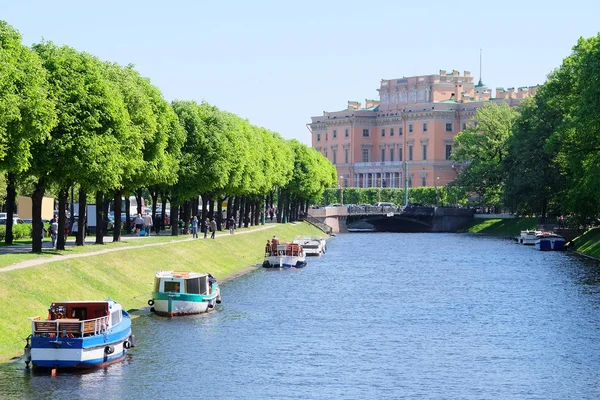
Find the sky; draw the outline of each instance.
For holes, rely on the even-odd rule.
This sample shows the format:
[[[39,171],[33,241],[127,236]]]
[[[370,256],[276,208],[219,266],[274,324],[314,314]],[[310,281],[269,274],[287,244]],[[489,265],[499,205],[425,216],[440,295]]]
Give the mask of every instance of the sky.
[[[131,64],[161,90],[166,99],[205,101],[248,120],[253,124],[277,132],[287,139],[294,138],[310,146],[310,132],[306,126],[312,116],[320,116],[323,112],[346,109],[348,100],[378,99],[380,80],[439,73],[439,69],[469,71],[478,81],[480,49],[483,55],[482,80],[490,88],[531,86],[544,83],[547,74],[559,66],[580,37],[587,38],[599,34],[600,1],[594,0],[573,0],[566,2],[529,0],[477,1],[466,0],[430,1],[281,0],[161,1],[112,0],[94,1],[0,0],[0,17],[20,32],[26,45],[46,40],[90,53],[105,61]]]

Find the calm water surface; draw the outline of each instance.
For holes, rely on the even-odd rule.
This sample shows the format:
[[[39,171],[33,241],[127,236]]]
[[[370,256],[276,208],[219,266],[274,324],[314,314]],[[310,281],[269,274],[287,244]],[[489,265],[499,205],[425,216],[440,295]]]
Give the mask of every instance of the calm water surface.
[[[330,240],[327,256],[310,260],[305,270],[259,270],[222,285],[223,303],[217,311],[206,315],[169,319],[148,315],[135,319],[133,328],[138,342],[125,361],[93,372],[52,376],[29,373],[21,362],[0,366],[0,399],[147,399],[164,398],[273,399],[449,399],[600,399],[600,265],[569,254],[539,252],[507,240],[460,234],[385,234],[345,234]]]

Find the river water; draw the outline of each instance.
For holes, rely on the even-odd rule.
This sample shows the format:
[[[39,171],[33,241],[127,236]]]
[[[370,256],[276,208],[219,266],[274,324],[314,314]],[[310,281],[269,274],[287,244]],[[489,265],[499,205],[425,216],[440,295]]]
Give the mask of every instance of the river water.
[[[158,398],[279,399],[600,399],[600,265],[596,262],[566,253],[540,252],[505,239],[459,234],[408,234],[378,233],[341,235],[330,240],[326,257],[309,259],[308,267],[300,270],[275,270],[259,269],[222,285],[223,304],[207,315],[168,319],[146,314],[133,322],[138,346],[129,352],[126,361],[87,373],[32,374],[21,361],[0,366],[0,399],[154,399]]]

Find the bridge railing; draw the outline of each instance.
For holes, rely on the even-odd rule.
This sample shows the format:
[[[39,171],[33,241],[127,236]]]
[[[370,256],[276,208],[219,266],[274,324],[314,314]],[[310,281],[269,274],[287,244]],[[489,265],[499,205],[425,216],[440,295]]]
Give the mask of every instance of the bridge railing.
[[[367,205],[363,206],[348,206],[348,214],[386,214],[391,212],[398,213],[403,212],[404,208],[403,206],[376,206]]]

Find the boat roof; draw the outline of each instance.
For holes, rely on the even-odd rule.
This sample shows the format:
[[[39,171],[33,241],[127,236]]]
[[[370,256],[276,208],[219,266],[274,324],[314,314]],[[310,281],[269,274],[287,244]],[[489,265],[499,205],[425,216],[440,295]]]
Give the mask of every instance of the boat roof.
[[[208,275],[207,273],[188,272],[182,271],[158,271],[155,275],[156,278],[181,278],[185,279],[190,278],[197,278],[204,277]]]

